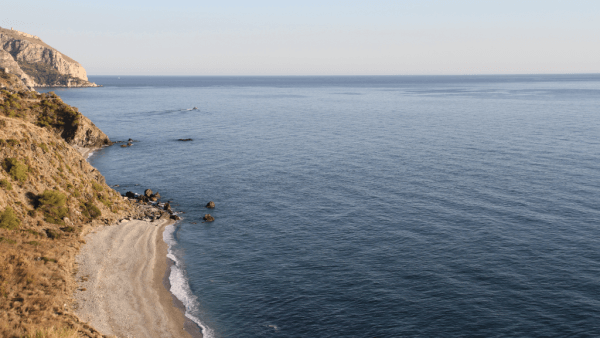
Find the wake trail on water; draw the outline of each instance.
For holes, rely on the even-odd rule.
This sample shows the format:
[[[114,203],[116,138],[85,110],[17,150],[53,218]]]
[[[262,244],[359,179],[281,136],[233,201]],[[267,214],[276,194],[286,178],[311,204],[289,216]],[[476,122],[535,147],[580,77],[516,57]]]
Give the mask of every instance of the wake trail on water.
[[[183,268],[181,261],[174,253],[173,247],[176,243],[174,235],[176,228],[175,224],[171,224],[166,227],[163,233],[163,239],[168,246],[168,252],[167,257],[175,263],[171,267],[171,272],[169,276],[170,286],[171,284],[170,292],[185,305],[185,316],[194,322],[202,329],[203,338],[214,338],[214,332],[198,318],[191,313],[197,313],[199,310],[199,304],[196,296],[192,292],[189,285],[189,281]]]
[[[186,108],[172,109],[156,111],[152,111],[144,112],[145,114],[154,115],[164,115],[176,113],[187,112],[193,111],[194,112],[200,112],[200,109],[196,107],[192,108]]]

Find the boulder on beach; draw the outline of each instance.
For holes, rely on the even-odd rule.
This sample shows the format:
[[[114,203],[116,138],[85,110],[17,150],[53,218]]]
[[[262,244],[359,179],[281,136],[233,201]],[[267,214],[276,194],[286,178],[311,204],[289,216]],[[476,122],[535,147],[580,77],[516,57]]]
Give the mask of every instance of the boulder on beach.
[[[151,197],[153,193],[151,189],[147,189],[144,191],[144,195],[147,197]]]
[[[127,192],[126,192],[125,196],[129,198],[134,198],[136,197],[135,193],[134,193],[130,191],[129,191]]]
[[[205,207],[210,209],[214,209],[215,207],[215,203],[212,201],[210,201],[210,203],[209,201]]]
[[[158,199],[162,198],[161,197],[160,193],[158,192],[155,193],[151,196],[154,197]]]
[[[203,218],[205,221],[210,222],[214,221],[214,217],[209,214],[205,214]]]
[[[171,209],[170,202],[167,202],[164,206],[164,208],[162,208],[166,211],[169,211],[170,213]]]
[[[176,215],[170,215],[170,219],[175,220],[181,220],[181,217],[180,217]]]

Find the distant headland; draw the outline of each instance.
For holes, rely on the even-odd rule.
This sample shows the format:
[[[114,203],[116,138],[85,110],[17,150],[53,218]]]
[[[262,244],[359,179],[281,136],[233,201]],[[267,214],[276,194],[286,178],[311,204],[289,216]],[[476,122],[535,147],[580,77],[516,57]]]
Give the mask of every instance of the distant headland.
[[[20,78],[24,85],[30,89],[37,87],[98,87],[95,83],[89,82],[86,71],[80,63],[61,53],[44,42],[37,36],[15,30],[12,28],[8,29],[0,27],[0,73],[13,74]]]

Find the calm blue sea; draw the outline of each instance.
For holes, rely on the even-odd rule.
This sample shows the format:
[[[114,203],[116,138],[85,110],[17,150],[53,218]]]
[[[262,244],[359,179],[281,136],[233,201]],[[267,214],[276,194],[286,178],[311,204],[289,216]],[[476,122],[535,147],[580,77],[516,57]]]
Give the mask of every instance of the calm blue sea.
[[[119,192],[153,189],[183,212],[183,220],[164,234],[178,263],[172,272],[173,291],[186,303],[189,317],[201,323],[209,337],[600,337],[600,75],[527,76],[315,77],[170,77],[90,76],[104,88],[55,90],[68,103],[79,108],[113,140],[137,140],[131,148],[109,147],[95,153],[89,160]],[[214,223],[201,223],[206,212],[216,217]],[[202,206],[212,199],[217,208],[209,211]]]

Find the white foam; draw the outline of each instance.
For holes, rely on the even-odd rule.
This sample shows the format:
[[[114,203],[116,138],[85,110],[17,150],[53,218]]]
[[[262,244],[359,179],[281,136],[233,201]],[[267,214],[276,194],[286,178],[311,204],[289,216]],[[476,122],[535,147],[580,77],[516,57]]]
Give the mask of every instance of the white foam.
[[[192,292],[189,286],[188,280],[183,269],[180,261],[173,252],[172,248],[175,243],[174,233],[176,229],[175,223],[166,227],[163,233],[163,239],[168,246],[168,252],[167,257],[175,263],[171,267],[171,272],[169,276],[170,286],[171,284],[170,292],[178,299],[182,302],[186,310],[184,315],[201,327],[203,336],[205,338],[214,338],[214,332],[207,326],[201,322],[199,318],[195,317],[190,313],[198,311],[199,305],[197,298]]]

